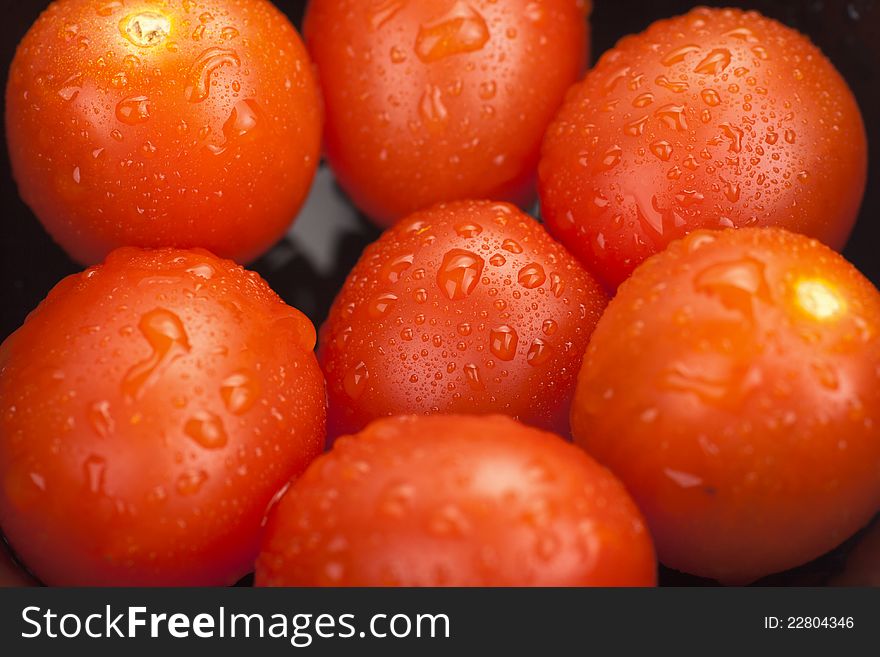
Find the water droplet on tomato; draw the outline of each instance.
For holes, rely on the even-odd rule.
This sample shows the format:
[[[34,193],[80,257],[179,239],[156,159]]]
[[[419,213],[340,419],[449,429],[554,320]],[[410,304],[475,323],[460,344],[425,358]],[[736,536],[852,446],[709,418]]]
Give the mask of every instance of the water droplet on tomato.
[[[260,392],[258,383],[247,372],[236,372],[222,381],[220,389],[220,393],[226,407],[231,413],[238,415],[245,413],[252,407],[258,398]]]
[[[507,325],[503,325],[491,330],[490,335],[490,349],[493,354],[500,359],[506,361],[510,361],[515,357],[518,343],[518,336],[515,330],[511,327]]]
[[[180,495],[193,495],[197,493],[208,479],[208,474],[203,470],[192,470],[184,473],[179,476],[176,482],[176,489]]]
[[[92,403],[89,407],[87,412],[89,423],[98,436],[105,437],[113,432],[115,427],[114,421],[110,412],[110,403],[106,400]]]
[[[533,289],[543,284],[546,279],[546,275],[542,266],[538,263],[530,263],[522,268],[518,274],[518,280],[519,284],[528,289]]]
[[[351,370],[347,373],[344,379],[343,384],[346,393],[351,399],[356,400],[360,398],[364,391],[370,376],[366,365],[362,360]]]
[[[394,303],[399,298],[396,294],[389,292],[385,292],[377,295],[371,300],[367,306],[368,314],[373,318],[377,319],[383,317],[389,310]]]
[[[714,49],[694,68],[694,72],[702,74],[716,75],[720,75],[731,62],[731,54],[729,50],[723,48]]]
[[[200,411],[185,422],[184,429],[184,433],[202,447],[209,449],[217,449],[225,446],[229,440],[221,419],[215,414],[205,411]]]
[[[89,491],[94,494],[98,494],[102,492],[104,484],[104,479],[106,468],[106,461],[103,457],[96,455],[90,455],[84,462],[83,467],[86,483]]]
[[[128,125],[138,125],[147,122],[150,118],[150,99],[146,96],[132,96],[124,99],[117,104],[115,111],[116,117],[119,121]]]
[[[484,260],[479,256],[469,251],[461,249],[452,249],[446,253],[437,275],[437,283],[446,296],[451,300],[463,299],[472,293],[478,283],[484,267]]]
[[[195,61],[191,67],[188,75],[189,83],[185,90],[185,95],[189,101],[195,103],[203,101],[207,98],[210,92],[211,77],[215,71],[226,65],[241,67],[241,62],[239,56],[234,50],[215,47],[203,51]]]
[[[480,13],[463,0],[458,0],[444,15],[430,22],[422,24],[419,29],[415,44],[416,53],[423,62],[430,63],[454,55],[481,50],[491,36],[485,20]]]
[[[153,351],[148,358],[132,367],[125,376],[122,385],[123,392],[130,397],[138,397],[148,385],[152,385],[166,368],[179,357],[191,350],[185,329],[179,317],[166,309],[158,308],[143,315],[138,325],[141,332]]]

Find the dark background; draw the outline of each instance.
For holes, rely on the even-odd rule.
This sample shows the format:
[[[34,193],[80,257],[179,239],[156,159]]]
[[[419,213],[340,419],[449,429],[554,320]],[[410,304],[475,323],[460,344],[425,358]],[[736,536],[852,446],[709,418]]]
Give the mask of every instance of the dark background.
[[[309,201],[286,239],[252,265],[287,302],[305,312],[318,326],[323,322],[334,296],[364,247],[380,233],[366,222],[336,188],[328,170],[321,169]],[[870,154],[880,154],[880,0],[742,0],[736,4],[755,9],[805,33],[828,56],[851,86],[860,106],[868,133]],[[0,131],[0,212],[2,219],[0,250],[0,341],[21,325],[27,315],[62,277],[81,270],[49,237],[19,197],[9,169],[4,131]],[[591,21],[594,59],[626,34],[642,31],[654,20],[686,12],[697,2],[686,0],[595,0]],[[877,243],[880,232],[880,158],[870,160],[867,190],[857,225],[844,254],[876,284],[880,287],[880,254]],[[3,90],[16,45],[48,2],[44,0],[0,0],[0,72]],[[769,584],[821,584],[840,570],[852,541],[833,553],[807,566],[764,580]],[[306,0],[273,0],[299,28]],[[661,579],[667,584],[698,584],[699,580],[664,571]],[[701,4],[724,6],[733,2],[707,2]]]

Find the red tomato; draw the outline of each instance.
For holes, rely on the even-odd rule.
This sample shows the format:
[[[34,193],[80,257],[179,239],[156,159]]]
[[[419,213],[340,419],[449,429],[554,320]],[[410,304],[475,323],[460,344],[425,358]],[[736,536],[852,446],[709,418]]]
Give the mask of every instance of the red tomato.
[[[303,31],[320,75],[326,107],[325,152],[339,180],[357,206],[383,226],[437,202],[471,198],[494,198],[526,203],[534,196],[534,180],[542,135],[562,101],[566,89],[582,75],[587,60],[589,0],[544,0],[541,4],[525,0],[371,0],[311,0]]]
[[[256,572],[257,586],[654,586],[656,566],[651,540],[639,512],[620,483],[582,451],[551,434],[524,426],[506,417],[412,416],[378,420],[358,435],[343,438],[300,477],[271,512]]]
[[[383,416],[416,413],[504,413],[563,434],[567,433],[569,407],[578,368],[591,332],[608,300],[597,282],[531,218],[506,203],[458,202],[416,213],[392,228],[366,250],[340,292],[321,331],[319,358],[328,380],[330,436],[359,431],[371,420]]]
[[[814,237],[839,250],[845,243],[856,217],[865,187],[867,159],[866,137],[859,110],[849,88],[830,62],[804,36],[754,12],[699,8],[684,16],[654,23],[646,32],[620,40],[572,92],[545,139],[539,175],[542,212],[548,229],[611,288],[618,286],[642,260],[696,228],[778,226]]]
[[[321,124],[318,90],[303,43],[285,17],[267,0],[199,0],[156,4],[57,0],[42,14],[20,45],[12,65],[7,92],[6,128],[13,169],[22,196],[51,234],[72,257],[88,265],[101,260],[113,248],[124,245],[202,247],[243,262],[255,259],[283,235],[307,194],[319,157]]]
[[[646,514],[663,564],[690,573],[737,584],[802,564],[833,548],[867,523],[880,507],[880,294],[855,268],[819,242],[777,229],[743,229],[723,232],[699,231],[645,262],[621,288],[593,334],[579,378],[571,416],[574,439],[619,476]]]
[[[250,570],[257,553],[261,520],[274,494],[322,451],[325,435],[325,397],[322,377],[313,352],[315,329],[301,313],[283,303],[257,275],[203,251],[144,251],[128,248],[114,251],[103,265],[64,279],[0,350],[0,525],[18,555],[43,582],[54,585],[219,585],[233,583]]]

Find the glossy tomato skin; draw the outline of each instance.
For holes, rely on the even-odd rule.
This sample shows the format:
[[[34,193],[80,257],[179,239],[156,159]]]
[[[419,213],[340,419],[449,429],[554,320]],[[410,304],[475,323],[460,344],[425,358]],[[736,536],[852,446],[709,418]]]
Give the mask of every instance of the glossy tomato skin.
[[[328,381],[330,437],[356,432],[377,417],[417,413],[503,413],[535,425],[567,435],[569,406],[578,369],[591,332],[608,300],[599,285],[538,223],[509,204],[467,201],[441,205],[412,215],[386,231],[379,240],[368,247],[346,281],[321,331],[319,358]]]
[[[204,251],[123,249],[112,252],[104,264],[63,280],[0,349],[0,525],[20,559],[47,585],[230,585],[249,571],[257,554],[261,520],[274,494],[322,451],[325,437],[325,396],[322,376],[313,352],[315,329],[301,313],[283,303],[257,275]]]
[[[45,11],[22,40],[12,65],[7,90],[6,128],[13,170],[21,195],[56,241],[75,259],[88,265],[101,261],[115,246],[202,247],[244,263],[257,257],[282,236],[305,198],[319,159],[321,124],[319,93],[304,45],[284,15],[266,0],[205,0],[129,5],[106,3],[100,7],[89,0],[58,0]]]
[[[341,438],[329,453],[319,458],[292,486],[270,514],[256,573],[257,586],[654,586],[657,570],[651,539],[639,512],[620,482],[580,450],[557,437],[502,416],[411,416],[377,420],[358,435]]]
[[[755,226],[777,226],[809,235],[839,250],[845,243],[856,218],[866,184],[867,152],[864,126],[852,92],[834,67],[806,37],[752,11],[698,8],[681,17],[655,22],[646,32],[622,39],[572,91],[545,138],[539,172],[542,214],[549,231],[613,289],[644,259],[694,229]]]
[[[620,289],[593,334],[579,377],[571,416],[574,439],[622,479],[648,518],[662,563],[682,571],[737,584],[802,564],[835,547],[870,520],[880,504],[880,294],[852,265],[817,241],[778,229],[742,229],[725,231],[698,231],[646,261]]]
[[[524,204],[532,200],[541,138],[569,86],[583,74],[589,46],[587,18],[592,4],[587,0],[550,0],[545,2],[477,0],[424,0],[373,2],[358,0],[311,0],[303,27],[306,41],[319,72],[326,108],[325,153],[339,181],[358,207],[382,226],[438,202],[472,198],[491,198]]]

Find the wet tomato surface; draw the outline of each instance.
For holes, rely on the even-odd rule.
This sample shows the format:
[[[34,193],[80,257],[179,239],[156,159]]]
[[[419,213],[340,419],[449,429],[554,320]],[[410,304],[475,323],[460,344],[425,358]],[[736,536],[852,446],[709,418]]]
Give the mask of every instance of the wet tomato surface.
[[[324,444],[325,400],[323,381],[314,353],[315,329],[301,313],[283,303],[258,276],[204,251],[125,249],[115,250],[104,264],[63,280],[0,349],[0,524],[15,553],[45,583],[55,585],[228,585],[249,572],[257,553],[261,519],[276,492],[321,452]]]
[[[621,478],[648,518],[662,563],[679,570],[738,584],[804,563],[835,547],[868,523],[880,506],[880,293],[852,265],[817,241],[778,229],[742,229],[723,231],[698,231],[645,262],[619,290],[595,331],[580,373],[571,417],[574,439]]]
[[[287,18],[266,0],[199,0],[135,5],[87,0],[58,0],[43,13],[22,41],[10,71],[6,100],[6,127],[13,170],[21,195],[53,237],[75,260],[92,265],[117,246],[152,246],[201,247],[242,262],[256,258],[282,236],[304,200],[319,160],[321,123],[318,90],[304,46]]]
[[[857,104],[845,81],[825,56],[803,35],[755,12],[700,8],[680,17],[655,22],[646,32],[622,39],[569,95],[568,100],[546,135],[539,172],[542,212],[549,231],[613,289],[644,259],[694,229],[754,226],[778,226],[814,237],[836,249],[842,248],[856,219],[865,186],[867,163],[866,136]]]
[[[345,283],[321,332],[319,357],[328,381],[331,437],[360,430],[373,418],[389,415],[419,413],[504,413],[528,422],[567,435],[568,411],[577,371],[592,330],[608,300],[597,282],[532,219],[507,203],[457,202],[416,213],[385,232],[377,242],[369,246]]]
[[[503,586],[518,585],[583,586],[654,586],[657,566],[650,537],[641,515],[619,481],[580,450],[555,436],[500,416],[416,416],[378,420],[360,434],[339,439],[330,453],[319,458],[292,486],[271,513],[256,573],[256,585],[394,586]]]
[[[549,0],[545,2],[477,0],[314,0],[309,3],[303,33],[318,69],[326,105],[326,154],[340,182],[357,206],[383,226],[437,202],[474,198],[529,202],[534,194],[534,179],[541,139],[568,86],[581,76],[587,61],[589,0]]]

